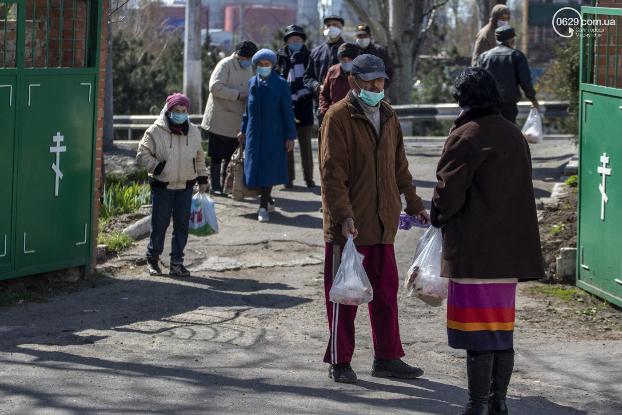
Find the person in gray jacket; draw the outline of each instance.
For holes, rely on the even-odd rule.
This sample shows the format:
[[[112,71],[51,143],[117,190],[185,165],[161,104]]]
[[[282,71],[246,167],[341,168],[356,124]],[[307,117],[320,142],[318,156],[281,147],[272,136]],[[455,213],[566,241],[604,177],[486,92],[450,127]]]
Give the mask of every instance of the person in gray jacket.
[[[535,108],[539,108],[539,104],[536,98],[536,93],[532,84],[529,66],[525,55],[519,50],[514,48],[515,42],[515,32],[512,27],[504,26],[496,29],[495,34],[497,42],[497,46],[481,55],[477,61],[477,66],[488,70],[496,80],[501,98],[500,110],[502,115],[511,122],[516,123],[516,117],[518,113],[517,103],[521,97],[520,88]]]

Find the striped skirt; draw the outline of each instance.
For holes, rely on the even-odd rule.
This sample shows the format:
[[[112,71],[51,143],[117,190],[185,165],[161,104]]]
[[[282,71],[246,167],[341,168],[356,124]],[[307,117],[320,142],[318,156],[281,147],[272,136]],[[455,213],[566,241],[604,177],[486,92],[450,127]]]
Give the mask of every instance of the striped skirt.
[[[449,347],[474,351],[488,351],[503,350],[513,348],[513,334],[515,318],[515,302],[517,279],[450,279],[448,291],[447,310],[447,326]]]

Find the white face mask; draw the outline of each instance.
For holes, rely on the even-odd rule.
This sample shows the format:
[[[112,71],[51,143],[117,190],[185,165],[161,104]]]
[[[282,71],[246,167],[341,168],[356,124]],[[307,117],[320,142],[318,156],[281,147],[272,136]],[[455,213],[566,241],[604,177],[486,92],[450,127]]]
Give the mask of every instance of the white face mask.
[[[497,26],[500,27],[504,27],[508,25],[508,22],[504,20],[500,20],[497,22]]]
[[[336,26],[330,26],[324,30],[324,36],[327,36],[331,38],[335,38],[339,37],[343,30]]]
[[[357,38],[355,42],[360,48],[365,49],[370,45],[371,39],[369,38]]]

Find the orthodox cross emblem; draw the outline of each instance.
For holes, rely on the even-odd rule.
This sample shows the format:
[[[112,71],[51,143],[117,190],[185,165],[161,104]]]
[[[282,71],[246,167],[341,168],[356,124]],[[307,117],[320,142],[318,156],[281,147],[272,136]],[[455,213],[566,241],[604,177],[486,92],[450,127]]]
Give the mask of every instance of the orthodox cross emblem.
[[[66,146],[61,146],[64,140],[64,136],[59,132],[53,137],[53,141],[55,144],[55,146],[50,147],[50,152],[55,154],[56,159],[55,160],[51,167],[55,174],[55,188],[54,195],[57,197],[59,194],[59,187],[60,181],[63,177],[63,173],[60,169],[60,153],[66,152]]]
[[[601,197],[601,209],[600,218],[603,222],[605,219],[605,206],[608,201],[608,197],[606,193],[606,180],[607,176],[611,176],[612,170],[611,168],[606,166],[609,164],[609,156],[605,153],[603,153],[600,158],[600,162],[602,165],[598,166],[597,171],[602,177],[602,181],[598,186]]]

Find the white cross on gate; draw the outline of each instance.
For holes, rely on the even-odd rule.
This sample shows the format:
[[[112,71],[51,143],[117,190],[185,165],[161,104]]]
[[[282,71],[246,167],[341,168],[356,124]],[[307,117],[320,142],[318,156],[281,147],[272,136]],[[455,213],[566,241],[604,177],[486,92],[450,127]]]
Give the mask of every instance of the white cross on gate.
[[[602,177],[602,182],[598,186],[601,197],[601,211],[600,218],[603,222],[605,219],[605,204],[609,201],[606,192],[606,177],[611,175],[613,169],[606,167],[609,162],[609,158],[606,153],[603,153],[600,158],[600,162],[602,163],[602,166],[598,166],[597,171]]]
[[[56,154],[56,160],[51,167],[55,174],[55,194],[56,198],[59,194],[59,181],[64,177],[60,169],[60,152],[66,152],[66,146],[61,146],[64,140],[64,136],[59,132],[57,132],[56,136],[53,137],[53,141],[56,145],[50,148],[50,152]]]

